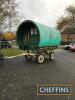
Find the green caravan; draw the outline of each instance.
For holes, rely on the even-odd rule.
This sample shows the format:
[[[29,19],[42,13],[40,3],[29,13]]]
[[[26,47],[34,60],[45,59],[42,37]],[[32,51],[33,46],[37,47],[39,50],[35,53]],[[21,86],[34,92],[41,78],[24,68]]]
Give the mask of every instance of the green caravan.
[[[53,60],[55,55],[53,51],[54,50],[59,46],[61,39],[60,32],[57,30],[45,25],[29,20],[25,20],[27,21],[22,22],[19,26],[16,33],[16,40],[17,44],[21,50],[25,51],[25,57],[28,61],[29,60],[34,56],[35,56],[35,58],[38,63],[42,63],[43,62],[45,58],[45,54],[48,54],[51,61],[52,60]]]

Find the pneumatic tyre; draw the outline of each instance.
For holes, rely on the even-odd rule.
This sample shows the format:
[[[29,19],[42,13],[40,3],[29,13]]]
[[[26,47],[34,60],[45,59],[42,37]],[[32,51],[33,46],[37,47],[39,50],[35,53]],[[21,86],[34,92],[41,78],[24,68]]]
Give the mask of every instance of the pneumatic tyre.
[[[25,59],[27,60],[31,60],[32,58],[32,56],[30,55],[25,55]]]
[[[50,60],[53,60],[55,56],[55,53],[53,52],[52,51],[49,55]]]
[[[44,62],[45,58],[43,54],[38,54],[36,58],[36,62],[40,64]]]

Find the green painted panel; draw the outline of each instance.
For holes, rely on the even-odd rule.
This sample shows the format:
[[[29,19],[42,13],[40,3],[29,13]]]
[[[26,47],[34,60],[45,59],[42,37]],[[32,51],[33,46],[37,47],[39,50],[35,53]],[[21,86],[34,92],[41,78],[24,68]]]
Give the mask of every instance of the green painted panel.
[[[36,23],[37,26],[39,30],[40,34],[40,38],[39,47],[48,46],[58,46],[60,43],[61,39],[60,32],[57,30],[47,26],[39,24],[40,23]]]

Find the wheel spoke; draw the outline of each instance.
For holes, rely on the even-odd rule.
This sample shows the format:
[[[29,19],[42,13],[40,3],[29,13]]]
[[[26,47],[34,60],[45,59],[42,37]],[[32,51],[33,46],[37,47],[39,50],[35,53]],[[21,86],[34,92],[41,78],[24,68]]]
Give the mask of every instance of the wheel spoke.
[[[43,63],[44,61],[44,55],[40,54],[38,55],[37,56],[36,61],[39,63]]]

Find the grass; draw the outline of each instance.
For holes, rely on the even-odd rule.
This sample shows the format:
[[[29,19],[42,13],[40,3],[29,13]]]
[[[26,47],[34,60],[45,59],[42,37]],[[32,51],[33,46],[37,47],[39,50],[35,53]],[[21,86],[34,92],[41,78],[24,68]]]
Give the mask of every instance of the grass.
[[[3,55],[9,57],[19,55],[23,53],[23,51],[22,51],[17,48],[5,48],[7,49],[2,49],[2,51]]]

